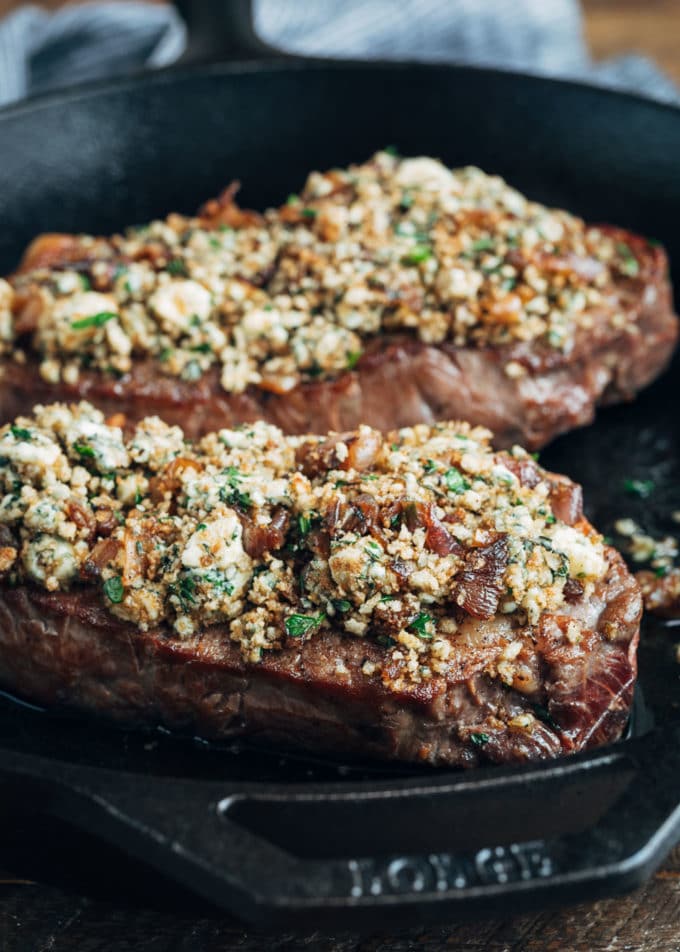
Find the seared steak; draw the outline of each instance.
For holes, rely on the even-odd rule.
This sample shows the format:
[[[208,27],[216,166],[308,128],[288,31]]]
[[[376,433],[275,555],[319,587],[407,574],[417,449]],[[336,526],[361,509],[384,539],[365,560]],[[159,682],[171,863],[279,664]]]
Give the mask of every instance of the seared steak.
[[[622,229],[588,226],[573,216],[532,203],[498,179],[472,168],[451,172],[431,159],[401,160],[381,152],[365,165],[311,175],[301,195],[263,216],[236,208],[233,187],[191,220],[177,215],[112,240],[63,235],[44,235],[30,247],[17,274],[0,287],[0,419],[12,419],[41,401],[89,399],[108,413],[122,412],[132,421],[154,412],[196,437],[215,428],[263,418],[290,433],[341,431],[365,423],[383,429],[460,417],[493,429],[498,447],[520,443],[536,449],[560,433],[591,421],[597,404],[629,399],[666,367],[678,335],[663,249]]]
[[[244,736],[309,750],[445,765],[518,762],[548,758],[618,739],[626,723],[634,686],[641,603],[638,587],[618,554],[604,543],[582,515],[580,488],[565,478],[544,472],[525,451],[492,452],[488,433],[461,423],[406,429],[383,436],[367,427],[343,436],[287,438],[265,423],[208,436],[196,447],[158,420],[146,420],[127,437],[88,406],[45,408],[0,430],[4,498],[0,506],[0,681],[3,687],[52,707],[67,706],[133,724],[163,724],[217,738]]]

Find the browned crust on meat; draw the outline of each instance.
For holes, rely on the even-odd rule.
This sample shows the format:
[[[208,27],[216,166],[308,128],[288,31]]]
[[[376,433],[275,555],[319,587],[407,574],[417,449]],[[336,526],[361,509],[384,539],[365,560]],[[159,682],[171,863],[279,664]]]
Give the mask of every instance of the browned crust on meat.
[[[109,615],[92,589],[52,594],[30,588],[0,589],[0,682],[4,688],[53,708],[64,707],[100,714],[120,722],[191,730],[211,739],[238,736],[310,750],[431,764],[471,766],[481,762],[520,762],[541,760],[617,740],[624,729],[632,700],[641,609],[640,591],[617,552],[607,549],[608,572],[586,604],[578,599],[560,615],[544,615],[535,629],[532,649],[525,647],[520,659],[531,672],[523,694],[484,673],[502,645],[503,629],[496,619],[482,621],[470,618],[455,637],[458,662],[447,677],[435,677],[400,695],[360,672],[365,660],[380,661],[383,649],[373,641],[328,634],[267,654],[259,664],[247,664],[223,627],[214,626],[182,642],[160,630],[143,633]],[[572,617],[588,619],[591,629],[579,643],[571,644],[562,634]],[[518,715],[540,713],[531,731],[519,726]],[[337,658],[342,658],[348,675],[337,675]]]

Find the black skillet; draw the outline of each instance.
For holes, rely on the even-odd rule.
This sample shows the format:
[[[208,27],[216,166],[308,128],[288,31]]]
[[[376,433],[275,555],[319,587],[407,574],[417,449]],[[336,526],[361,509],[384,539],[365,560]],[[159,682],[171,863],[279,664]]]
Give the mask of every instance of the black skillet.
[[[4,801],[47,812],[108,840],[224,907],[258,924],[318,922],[390,928],[419,919],[514,912],[529,905],[593,898],[637,886],[656,868],[680,834],[680,728],[678,678],[672,627],[647,624],[640,654],[640,681],[648,713],[634,718],[629,739],[610,748],[538,766],[463,773],[313,762],[248,751],[238,752],[156,734],[128,733],[6,705],[0,715],[0,771]],[[390,143],[405,154],[438,155],[450,165],[472,163],[499,173],[540,201],[559,204],[592,219],[618,223],[664,241],[676,266],[680,261],[680,111],[631,96],[515,74],[461,67],[340,63],[260,58],[266,51],[253,37],[246,4],[189,6],[197,27],[191,53],[210,58],[217,34],[210,10],[229,20],[231,62],[183,68],[98,87],[59,93],[0,113],[0,274],[11,269],[26,242],[41,230],[108,232],[176,209],[190,211],[234,178],[243,179],[242,202],[262,207],[299,188],[307,171],[361,160]],[[545,464],[584,482],[589,516],[606,532],[621,515],[633,515],[656,535],[673,529],[669,514],[680,509],[677,366],[632,405],[603,411],[594,426],[561,439],[544,454]],[[645,501],[625,495],[625,478],[654,479],[657,488]]]

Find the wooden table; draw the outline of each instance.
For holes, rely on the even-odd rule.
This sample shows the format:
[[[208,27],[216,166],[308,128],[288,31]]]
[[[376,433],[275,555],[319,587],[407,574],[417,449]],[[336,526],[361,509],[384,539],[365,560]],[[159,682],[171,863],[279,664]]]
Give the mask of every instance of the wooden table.
[[[46,825],[6,819],[0,826],[0,951],[14,952],[200,952],[308,950],[312,952],[402,952],[406,950],[470,952],[680,952],[680,849],[675,851],[646,887],[628,896],[565,909],[444,927],[415,929],[399,935],[305,934],[265,934],[243,928],[234,920],[143,873],[124,858],[85,840],[72,841],[65,833]],[[671,75],[680,82],[680,0],[584,0],[586,36],[596,59],[633,51],[651,55]],[[14,0],[0,0],[0,16],[18,3]]]

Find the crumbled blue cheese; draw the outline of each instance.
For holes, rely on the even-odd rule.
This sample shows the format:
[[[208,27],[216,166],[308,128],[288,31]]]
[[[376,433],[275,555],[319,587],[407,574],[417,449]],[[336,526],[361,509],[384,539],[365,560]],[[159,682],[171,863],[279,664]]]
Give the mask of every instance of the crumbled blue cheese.
[[[236,228],[221,229],[210,221],[173,215],[109,240],[81,237],[90,275],[64,267],[37,269],[0,283],[0,348],[9,352],[14,340],[15,288],[39,322],[33,343],[41,358],[40,373],[46,381],[76,383],[84,370],[126,375],[136,359],[154,358],[161,373],[196,382],[213,367],[224,391],[237,394],[252,386],[284,393],[306,380],[333,378],[354,368],[372,336],[406,331],[426,343],[502,347],[520,341],[540,341],[552,349],[567,352],[580,328],[590,328],[601,311],[602,296],[638,266],[632,250],[568,213],[531,202],[499,178],[472,167],[451,170],[432,157],[397,158],[382,151],[363,164],[310,175],[297,200],[259,216],[250,215]],[[510,356],[503,364],[507,377],[520,385],[527,368]],[[636,325],[614,314],[612,329],[634,333]]]
[[[346,637],[382,639],[389,675],[373,660],[369,670],[386,678],[394,691],[446,672],[465,602],[458,587],[462,572],[474,575],[479,555],[502,539],[508,561],[502,561],[492,610],[507,638],[498,645],[497,677],[525,691],[532,677],[517,660],[524,641],[546,613],[569,612],[563,592],[568,579],[578,579],[587,595],[605,574],[607,563],[603,542],[584,521],[569,527],[554,516],[551,506],[551,477],[535,467],[535,486],[522,485],[512,468],[533,464],[519,447],[508,453],[493,452],[488,431],[457,423],[412,426],[384,436],[364,426],[334,442],[330,456],[323,437],[284,436],[276,427],[260,422],[208,435],[197,444],[186,443],[181,430],[149,417],[126,435],[85,402],[75,406],[36,407],[35,414],[0,429],[0,519],[14,542],[0,551],[0,571],[14,583],[29,582],[57,592],[97,578],[104,604],[112,613],[145,631],[162,625],[177,638],[195,638],[206,625],[222,625],[225,637],[239,644],[245,658],[255,664],[264,652],[310,638],[329,626]],[[298,455],[304,450],[331,461],[308,474]],[[582,631],[570,626],[564,638],[577,645]]]

